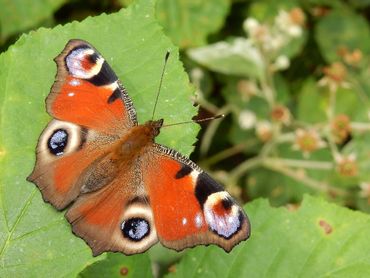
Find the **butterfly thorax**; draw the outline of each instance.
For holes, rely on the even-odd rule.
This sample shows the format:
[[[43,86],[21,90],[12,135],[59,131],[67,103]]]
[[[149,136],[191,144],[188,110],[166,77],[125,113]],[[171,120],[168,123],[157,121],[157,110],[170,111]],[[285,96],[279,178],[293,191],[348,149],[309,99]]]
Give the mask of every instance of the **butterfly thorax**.
[[[136,126],[130,129],[117,143],[115,150],[115,155],[116,155],[124,160],[138,156],[142,153],[146,151],[148,147],[151,147],[154,142],[154,138],[159,135],[161,126],[163,125],[163,119],[155,121],[148,121],[144,124]]]

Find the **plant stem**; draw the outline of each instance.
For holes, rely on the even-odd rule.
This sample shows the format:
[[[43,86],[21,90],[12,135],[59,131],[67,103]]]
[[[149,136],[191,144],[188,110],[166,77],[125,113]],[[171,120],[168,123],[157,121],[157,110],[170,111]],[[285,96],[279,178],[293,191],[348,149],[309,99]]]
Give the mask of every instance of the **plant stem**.
[[[219,120],[211,122],[208,126],[204,134],[203,139],[200,146],[200,153],[202,156],[206,154],[208,151],[215,133],[216,133],[217,130],[222,121],[222,119]],[[229,113],[231,109],[229,105],[227,105],[217,111],[217,114],[224,114],[225,116]]]
[[[202,166],[203,164],[205,168],[220,161],[228,158],[243,151],[243,150],[254,146],[259,142],[254,138],[252,138],[247,141],[240,143],[222,151],[202,161]]]
[[[324,182],[321,182],[306,176],[281,164],[276,163],[268,160],[265,160],[262,164],[265,168],[269,169],[287,176],[290,177],[295,180],[303,183],[307,186],[311,188],[322,192],[329,193],[333,193],[337,195],[343,196],[347,195],[347,192],[338,188],[336,188]]]
[[[325,161],[319,161],[299,160],[295,159],[277,158],[270,158],[272,157],[264,159],[263,163],[268,163],[276,165],[281,165],[296,168],[314,169],[321,170],[332,170],[334,166],[335,165],[331,162]]]
[[[238,180],[244,173],[253,168],[260,166],[263,160],[264,159],[260,156],[255,156],[257,157],[254,157],[245,161],[232,170],[229,175],[231,175],[229,177],[232,182],[230,183],[234,184],[235,183],[236,184]]]
[[[359,132],[369,131],[370,129],[370,125],[369,123],[361,122],[352,122],[351,125],[351,129]]]
[[[331,130],[331,122],[333,121],[335,113],[336,99],[336,90],[329,90],[329,105],[327,114],[328,116],[328,124],[327,128],[326,137],[328,141],[331,152],[334,159],[334,160],[339,156],[339,152],[336,144],[333,137]]]

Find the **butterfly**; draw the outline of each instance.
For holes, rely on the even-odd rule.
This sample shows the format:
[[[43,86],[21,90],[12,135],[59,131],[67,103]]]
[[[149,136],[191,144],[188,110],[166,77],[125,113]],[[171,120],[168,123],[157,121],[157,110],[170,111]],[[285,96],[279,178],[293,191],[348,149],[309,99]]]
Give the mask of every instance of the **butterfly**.
[[[163,124],[163,120],[150,120],[143,124],[138,124],[135,108],[126,90],[112,69],[98,51],[86,41],[75,39],[68,42],[62,52],[56,57],[57,71],[55,81],[46,100],[47,111],[53,118],[42,132],[38,141],[35,167],[27,180],[33,182],[40,189],[43,199],[59,210],[68,209],[65,216],[72,226],[73,233],[87,242],[95,256],[107,251],[120,252],[128,255],[143,252],[159,241],[165,246],[178,251],[201,244],[205,245],[216,244],[228,252],[236,245],[250,236],[250,223],[244,211],[226,191],[196,164],[175,150],[154,142]]]

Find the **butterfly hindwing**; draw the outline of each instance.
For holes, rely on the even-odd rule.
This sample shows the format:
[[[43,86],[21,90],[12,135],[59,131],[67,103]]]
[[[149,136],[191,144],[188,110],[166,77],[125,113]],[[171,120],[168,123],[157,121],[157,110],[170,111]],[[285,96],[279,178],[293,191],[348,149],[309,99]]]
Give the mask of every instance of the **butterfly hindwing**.
[[[221,246],[224,250],[229,251],[242,240],[248,239],[250,232],[250,226],[248,218],[230,195],[215,181],[194,163],[174,150],[155,144],[143,167],[143,180],[149,194],[158,236],[162,244],[173,249],[180,250],[200,244],[208,245],[212,243]]]
[[[135,172],[132,165],[129,167],[123,167],[116,178],[108,185],[96,191],[82,194],[67,212],[66,217],[72,225],[73,232],[87,242],[93,251],[94,256],[98,255],[106,251],[121,252],[127,254],[142,253],[157,242],[157,236],[152,214],[148,199],[138,177],[138,172]]]

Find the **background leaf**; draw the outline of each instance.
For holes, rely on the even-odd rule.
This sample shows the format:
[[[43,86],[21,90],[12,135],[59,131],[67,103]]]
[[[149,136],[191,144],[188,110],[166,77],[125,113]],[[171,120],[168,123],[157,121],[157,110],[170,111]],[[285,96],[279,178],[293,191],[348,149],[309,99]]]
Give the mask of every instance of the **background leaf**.
[[[242,38],[238,38],[230,42],[220,42],[206,46],[192,49],[188,51],[188,55],[195,61],[204,66],[214,71],[225,74],[257,77],[262,74],[263,68],[262,58],[256,50],[252,46],[249,40]]]
[[[368,232],[370,228],[370,216],[328,203],[323,200],[306,195],[302,205],[295,211],[290,211],[284,208],[271,208],[266,201],[258,200],[245,206],[251,220],[252,236],[248,241],[240,244],[229,254],[216,247],[210,247],[198,248],[187,253],[183,259],[176,267],[176,272],[169,277],[318,277],[368,277],[370,273],[370,243],[368,239]]]
[[[0,0],[0,42],[5,39],[9,36],[17,32],[23,31],[27,29],[35,26],[45,20],[52,15],[54,11],[58,9],[67,0],[33,0],[31,5],[22,0],[14,0],[10,1],[6,0]]]
[[[321,53],[328,62],[333,62],[338,60],[338,52],[341,47],[346,47],[351,50],[359,49],[364,53],[369,53],[370,49],[370,31],[367,23],[363,17],[350,11],[347,9],[339,9],[331,12],[320,21],[316,27],[315,37],[321,50]]]
[[[62,213],[57,212],[49,205],[42,201],[40,193],[35,186],[25,180],[32,169],[35,157],[35,148],[38,136],[50,118],[46,113],[44,101],[54,80],[56,68],[53,58],[61,51],[68,40],[72,38],[81,38],[89,41],[98,49],[110,64],[125,85],[137,109],[139,122],[142,122],[150,118],[166,51],[170,50],[171,54],[164,78],[156,117],[165,119],[167,123],[189,120],[196,112],[190,101],[192,92],[175,48],[163,34],[160,27],[155,21],[152,1],[141,0],[128,9],[115,14],[89,18],[80,24],[76,22],[51,29],[42,29],[23,37],[6,52],[0,56],[0,84],[1,100],[0,171],[0,277],[29,276],[74,276],[86,266],[96,260],[92,258],[91,251],[82,240],[74,236]],[[190,153],[197,129],[196,125],[184,125],[163,130],[157,141],[171,147],[175,147],[186,156]]]
[[[157,18],[164,27],[166,34],[171,38],[173,42],[181,48],[185,48],[203,45],[206,44],[207,36],[220,29],[229,10],[230,4],[230,0],[214,0],[210,1],[194,0],[189,0],[185,1],[181,0],[157,0],[156,12]]]

